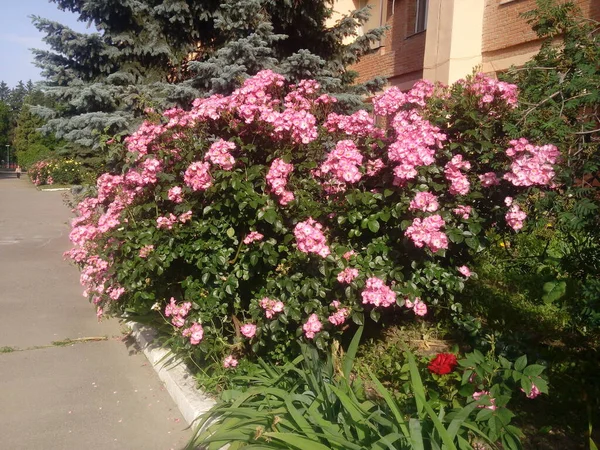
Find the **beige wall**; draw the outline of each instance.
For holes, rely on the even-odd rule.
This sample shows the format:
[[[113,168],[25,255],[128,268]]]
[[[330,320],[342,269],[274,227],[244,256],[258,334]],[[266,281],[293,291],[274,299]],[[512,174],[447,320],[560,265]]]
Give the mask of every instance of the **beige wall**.
[[[333,11],[332,17],[326,20],[326,27],[331,27],[344,16],[356,9],[358,5],[355,4],[354,0],[334,0]]]
[[[347,15],[354,10],[359,6],[357,1],[353,0],[335,0],[333,7],[333,13],[331,17],[327,19],[326,24],[327,27],[332,27],[342,18]],[[343,42],[345,44],[350,44],[356,37],[346,37]],[[361,30],[357,30],[357,34],[360,34]]]
[[[427,36],[424,60],[423,77],[431,81],[438,81],[448,84],[452,83],[472,72],[473,68],[482,65],[482,43],[484,8],[483,0],[430,0],[427,28]]]

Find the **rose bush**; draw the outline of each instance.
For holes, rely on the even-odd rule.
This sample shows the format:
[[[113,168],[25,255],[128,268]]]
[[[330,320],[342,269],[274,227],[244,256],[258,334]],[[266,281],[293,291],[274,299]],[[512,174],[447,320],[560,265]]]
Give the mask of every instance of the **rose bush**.
[[[172,109],[152,117],[121,144],[127,161],[121,173],[100,175],[96,195],[80,202],[70,237],[75,247],[67,254],[81,266],[85,293],[102,313],[127,314],[130,318],[154,322],[172,335],[172,341],[197,360],[207,359],[234,368],[239,358],[250,353],[267,354],[270,359],[284,358],[299,336],[323,349],[329,339],[346,331],[348,323],[377,322],[382,314],[391,320],[413,320],[418,317],[461,312],[458,295],[470,277],[477,276],[468,267],[471,255],[486,246],[486,230],[518,231],[525,226],[530,197],[551,188],[558,151],[551,145],[537,146],[523,139],[508,142],[502,131],[502,119],[517,104],[516,87],[478,75],[448,87],[419,82],[407,94],[393,87],[372,100],[375,116],[363,111],[344,116],[334,113],[335,98],[319,92],[319,85],[310,79],[288,87],[282,76],[263,70],[230,95],[195,100],[191,110]]]
[[[50,159],[36,162],[30,166],[27,170],[30,180],[36,185],[69,184],[80,183],[82,175],[81,163],[71,159]]]

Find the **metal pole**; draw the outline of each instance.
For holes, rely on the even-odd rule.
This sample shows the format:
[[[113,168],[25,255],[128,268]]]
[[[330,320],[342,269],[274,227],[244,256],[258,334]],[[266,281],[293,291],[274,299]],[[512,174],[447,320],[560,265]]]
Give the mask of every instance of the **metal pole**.
[[[7,168],[11,169],[10,168],[10,153],[9,146],[10,145],[6,144],[7,152]]]

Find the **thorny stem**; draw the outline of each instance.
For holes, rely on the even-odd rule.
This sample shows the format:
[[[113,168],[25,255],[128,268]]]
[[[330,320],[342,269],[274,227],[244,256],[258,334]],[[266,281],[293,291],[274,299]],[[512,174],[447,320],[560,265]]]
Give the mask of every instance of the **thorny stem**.
[[[243,243],[243,239],[240,239],[240,242],[236,253],[234,259],[229,262],[231,265],[235,264],[235,263],[237,260],[241,251],[241,250]]]

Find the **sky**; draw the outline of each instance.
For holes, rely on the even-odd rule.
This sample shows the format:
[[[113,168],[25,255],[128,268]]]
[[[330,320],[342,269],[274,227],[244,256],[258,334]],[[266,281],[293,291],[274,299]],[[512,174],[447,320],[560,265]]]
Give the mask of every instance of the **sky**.
[[[95,28],[88,29],[86,23],[79,22],[74,14],[59,10],[56,4],[45,0],[2,0],[2,9],[0,17],[0,81],[5,81],[10,87],[14,87],[20,79],[24,82],[30,79],[35,82],[41,80],[40,70],[33,63],[33,56],[29,48],[48,49],[42,40],[43,36],[33,25],[29,16],[35,15],[59,22],[79,32],[94,32]]]

